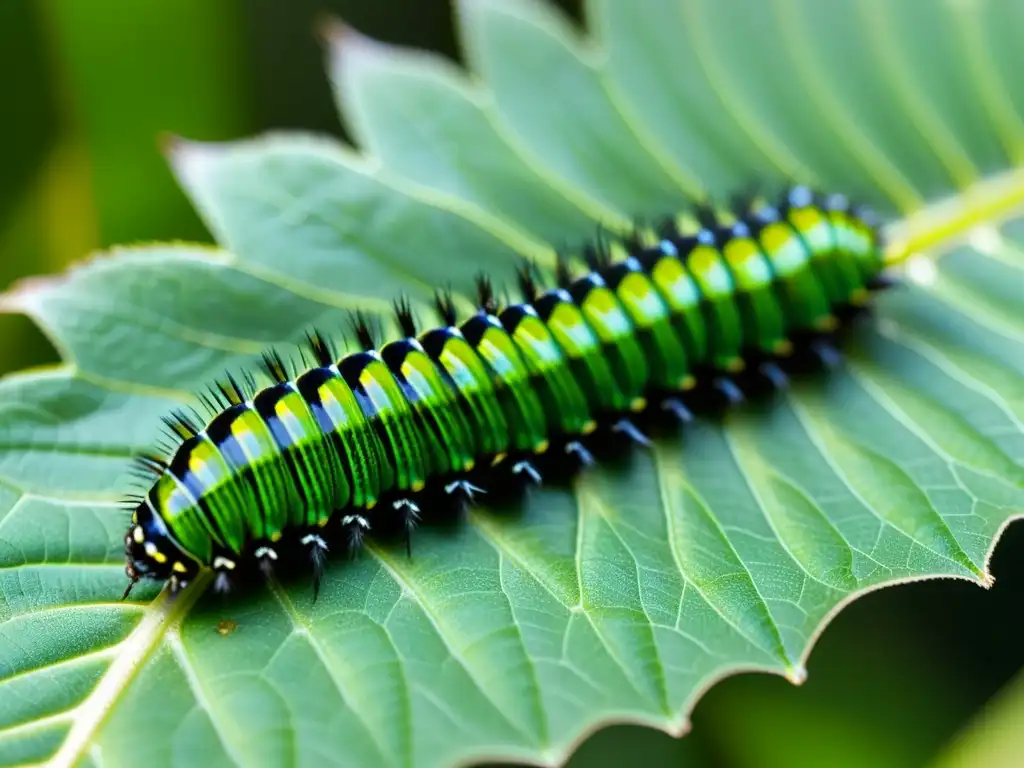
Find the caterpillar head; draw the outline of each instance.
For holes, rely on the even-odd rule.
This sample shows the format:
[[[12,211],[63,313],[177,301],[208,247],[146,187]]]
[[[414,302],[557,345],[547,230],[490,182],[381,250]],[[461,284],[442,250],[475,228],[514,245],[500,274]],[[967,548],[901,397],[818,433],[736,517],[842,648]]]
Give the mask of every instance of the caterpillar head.
[[[155,513],[149,499],[144,499],[132,515],[132,523],[125,536],[126,574],[130,581],[122,599],[127,597],[136,583],[142,578],[160,581],[170,580],[172,591],[176,591],[190,583],[199,571],[199,564],[192,558],[185,554],[169,534],[163,520]]]

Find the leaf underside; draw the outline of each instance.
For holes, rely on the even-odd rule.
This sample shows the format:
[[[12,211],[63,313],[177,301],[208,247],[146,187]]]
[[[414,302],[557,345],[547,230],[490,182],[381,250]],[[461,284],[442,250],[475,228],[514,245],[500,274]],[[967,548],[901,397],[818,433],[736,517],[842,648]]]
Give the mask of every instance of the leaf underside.
[[[225,250],[173,245],[128,249],[84,263],[60,278],[26,281],[0,299],[0,308],[31,315],[60,348],[65,364],[0,380],[0,764],[78,765],[449,765],[491,757],[557,763],[583,734],[608,721],[632,719],[679,733],[697,697],[715,680],[738,670],[767,670],[800,682],[812,641],[842,604],[874,587],[940,575],[990,582],[986,559],[1002,527],[1024,508],[1024,218],[1015,217],[1024,182],[1013,170],[1024,151],[1023,95],[1012,29],[1023,13],[1016,3],[842,2],[590,1],[586,40],[545,5],[521,0],[462,0],[457,16],[474,78],[431,55],[388,48],[339,27],[332,32],[329,64],[343,114],[367,155],[362,157],[326,140],[290,134],[229,145],[177,144],[170,156],[179,179]],[[728,192],[752,178],[771,184],[798,179],[858,196],[880,207],[909,252],[906,286],[880,298],[876,314],[855,332],[845,366],[716,423],[705,420],[626,464],[587,473],[571,489],[543,488],[518,510],[473,509],[467,524],[419,531],[411,561],[400,548],[375,545],[354,562],[332,561],[316,605],[304,577],[223,602],[192,588],[172,602],[153,587],[123,604],[122,498],[132,451],[152,445],[161,416],[229,366],[244,365],[270,344],[286,349],[310,326],[341,329],[350,308],[380,309],[401,290],[422,302],[439,283],[466,291],[479,268],[506,279],[522,256],[550,260],[552,246],[680,206],[691,195]]]

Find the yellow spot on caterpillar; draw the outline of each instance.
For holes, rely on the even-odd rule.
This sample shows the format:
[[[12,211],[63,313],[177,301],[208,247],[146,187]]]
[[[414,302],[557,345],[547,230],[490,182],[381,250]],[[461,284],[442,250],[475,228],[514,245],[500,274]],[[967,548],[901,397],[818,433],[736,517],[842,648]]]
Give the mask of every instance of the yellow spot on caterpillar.
[[[475,461],[472,459],[468,459],[463,466],[463,471],[470,472],[475,466]]]
[[[319,520],[318,519],[317,525],[322,528],[323,527],[327,525],[330,520],[330,518],[326,517]]]
[[[412,492],[417,492],[422,491],[425,486],[424,480],[417,479],[412,483],[411,488]]]
[[[490,463],[492,467],[497,465],[503,461],[507,457],[507,453],[497,453]]]
[[[793,350],[793,345],[791,341],[787,339],[784,339],[777,342],[773,345],[773,352],[779,356],[788,356],[792,354]]]
[[[274,531],[270,536],[270,541],[274,543],[279,542],[282,537],[282,532],[278,531]]]
[[[217,633],[223,637],[227,636],[237,629],[238,625],[236,621],[229,619],[225,619],[218,623],[215,629]]]
[[[597,426],[596,421],[591,419],[584,424],[581,429],[581,434],[588,435],[592,433],[596,430]]]
[[[537,454],[541,454],[547,451],[549,447],[549,441],[544,440],[535,445],[534,452]]]
[[[133,538],[136,543],[142,543],[144,539],[144,532],[140,526],[136,526],[133,530]]]
[[[152,542],[146,542],[145,547],[145,551],[147,555],[159,564],[167,563],[167,557],[163,553],[159,551],[156,545]]]
[[[688,374],[682,378],[680,383],[679,388],[684,391],[692,390],[696,385],[697,381],[695,376]]]
[[[172,566],[172,570],[178,573],[186,573],[187,569],[185,565],[178,561],[175,561]]]
[[[646,399],[642,397],[636,397],[630,404],[630,409],[634,412],[639,412],[643,411],[646,407],[647,403]]]
[[[368,501],[367,502],[365,508],[366,510],[370,510],[374,508],[377,504],[377,500],[376,499],[372,499]]]
[[[834,315],[829,314],[817,319],[814,324],[816,329],[827,332],[835,330],[839,325],[838,320]]]
[[[858,288],[851,293],[849,299],[851,303],[856,306],[863,306],[867,304],[870,298],[870,293],[864,288]]]
[[[137,512],[133,512],[131,518],[131,522],[136,525],[138,521],[138,517]]]
[[[737,357],[729,360],[726,364],[726,370],[731,373],[738,373],[744,370],[746,366],[745,361],[741,358]]]

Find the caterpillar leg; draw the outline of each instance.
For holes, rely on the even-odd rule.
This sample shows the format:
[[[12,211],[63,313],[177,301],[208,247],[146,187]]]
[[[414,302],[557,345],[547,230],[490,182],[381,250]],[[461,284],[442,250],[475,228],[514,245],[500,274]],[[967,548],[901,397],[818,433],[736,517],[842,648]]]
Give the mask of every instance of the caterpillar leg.
[[[325,567],[328,548],[324,540],[317,534],[310,533],[303,537],[300,542],[308,551],[313,574],[314,602],[316,602],[320,587],[322,577]]]
[[[623,435],[644,448],[650,448],[652,444],[651,440],[633,424],[629,419],[622,418],[612,426],[612,431]]]
[[[420,507],[410,499],[406,498],[401,498],[394,501],[392,505],[393,509],[400,515],[406,541],[407,555],[411,559],[411,535],[417,524],[420,518]]]
[[[346,514],[341,519],[342,528],[346,538],[349,555],[354,558],[357,552],[361,549],[364,535],[370,529],[370,525],[367,519],[361,515],[357,514]]]
[[[261,572],[268,579],[272,576],[274,565],[278,559],[278,554],[272,547],[266,546],[259,546],[254,552],[254,556]]]
[[[594,457],[581,442],[574,440],[566,443],[564,450],[567,454],[576,458],[582,467],[590,467],[596,463]]]
[[[810,344],[810,349],[825,366],[830,369],[834,369],[840,365],[842,361],[842,355],[832,343],[824,339],[817,339]]]
[[[742,403],[745,399],[743,392],[731,379],[723,376],[715,378],[712,385],[716,390],[724,396],[730,406],[734,406]]]
[[[232,578],[230,574],[236,569],[237,563],[233,560],[224,556],[219,555],[213,558],[212,567],[216,574],[213,585],[214,592],[221,594],[226,594],[231,590],[232,582]]]
[[[782,390],[787,389],[789,384],[789,378],[777,363],[770,361],[765,361],[758,367],[764,378],[768,380],[775,389]]]
[[[521,460],[514,464],[511,470],[512,475],[526,479],[538,486],[542,484],[542,477],[535,467],[529,461]]]
[[[677,398],[669,398],[661,403],[661,408],[674,416],[681,423],[691,423],[694,419],[693,413]]]
[[[472,504],[475,500],[474,494],[478,493],[482,494],[486,494],[486,490],[470,483],[467,479],[452,481],[444,486],[445,493],[450,496],[461,496],[462,500],[467,504]]]

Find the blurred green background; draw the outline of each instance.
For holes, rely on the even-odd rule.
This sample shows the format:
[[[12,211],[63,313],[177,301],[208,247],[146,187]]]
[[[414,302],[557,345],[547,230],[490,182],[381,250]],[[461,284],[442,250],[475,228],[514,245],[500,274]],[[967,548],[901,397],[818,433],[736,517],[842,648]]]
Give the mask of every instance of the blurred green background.
[[[344,136],[330,93],[314,28],[324,12],[335,13],[366,34],[395,43],[436,49],[458,60],[448,0],[13,0],[0,1],[0,75],[5,117],[0,127],[0,288],[26,275],[57,272],[94,250],[115,244],[164,239],[211,240],[175,183],[159,151],[160,134],[173,133],[200,140],[230,139],[272,129],[300,128]],[[1007,533],[992,563],[998,584],[990,591],[953,581],[916,584],[872,594],[843,611],[827,631],[809,659],[809,680],[800,688],[764,675],[732,678],[714,687],[693,712],[693,733],[680,740],[632,726],[611,727],[587,741],[573,760],[573,766],[608,766],[640,761],[653,765],[718,766],[1024,766],[1024,683],[1012,683],[1024,657],[1020,606],[1024,588],[1024,525]],[[55,360],[57,356],[28,319],[0,315],[0,374]],[[579,1],[564,0],[558,4],[579,19]]]

